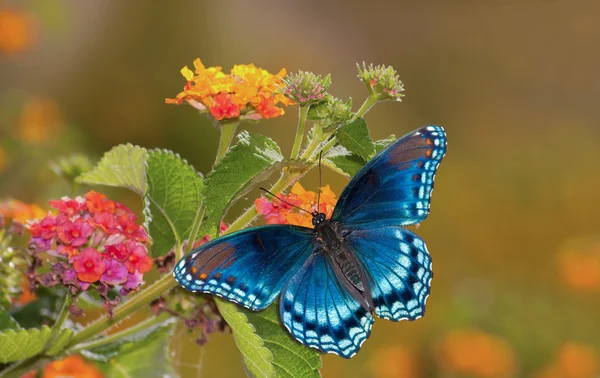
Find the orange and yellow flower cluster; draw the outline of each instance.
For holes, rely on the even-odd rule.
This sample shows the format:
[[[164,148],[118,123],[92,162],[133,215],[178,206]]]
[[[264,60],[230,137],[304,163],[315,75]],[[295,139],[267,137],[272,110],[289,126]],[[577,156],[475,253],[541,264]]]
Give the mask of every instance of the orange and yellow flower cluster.
[[[253,64],[245,65],[236,65],[231,69],[229,74],[223,72],[221,67],[205,67],[199,58],[194,61],[194,72],[186,66],[180,71],[187,81],[183,91],[178,94],[175,99],[166,99],[167,104],[179,104],[186,101],[200,110],[207,110],[217,120],[235,119],[241,116],[256,120],[262,118],[267,119],[277,117],[284,114],[284,110],[276,105],[280,104],[287,106],[295,103],[289,99],[278,89],[284,84],[282,80],[286,73],[285,69],[274,75],[263,69],[257,67]]]
[[[255,205],[259,214],[263,215],[267,224],[286,224],[297,225],[307,227],[313,227],[312,222],[312,212],[317,210],[322,213],[326,214],[327,218],[330,218],[337,201],[335,193],[331,191],[329,185],[322,187],[320,191],[319,205],[317,207],[317,193],[312,191],[306,191],[298,181],[293,186],[290,194],[286,196],[277,192],[278,196],[289,204],[284,203],[275,198],[269,199],[263,197],[256,200]],[[309,212],[299,210],[292,206],[296,206]]]
[[[87,362],[80,355],[73,355],[63,359],[52,362],[45,366],[41,374],[34,370],[22,375],[21,378],[33,378],[41,376],[43,378],[75,377],[80,378],[103,378],[104,376],[96,366]]]
[[[600,292],[600,241],[592,238],[571,241],[558,252],[557,259],[559,273],[563,281],[569,288],[580,291],[596,292]]]
[[[570,342],[561,346],[551,364],[532,377],[537,378],[591,378],[598,377],[600,373],[600,364],[597,351],[592,347],[587,345]]]
[[[5,8],[0,10],[0,53],[11,55],[19,53],[35,44],[36,38],[33,19],[32,20],[30,15],[24,12]]]
[[[15,221],[20,223],[24,223],[29,220],[42,219],[47,213],[40,207],[34,204],[28,204],[18,200],[12,199],[0,201],[0,228],[11,221]]]
[[[450,332],[442,339],[438,346],[438,363],[441,369],[451,375],[461,376],[465,375],[486,378],[500,378],[516,376],[517,368],[516,356],[510,346],[505,340],[477,329],[458,329]]]

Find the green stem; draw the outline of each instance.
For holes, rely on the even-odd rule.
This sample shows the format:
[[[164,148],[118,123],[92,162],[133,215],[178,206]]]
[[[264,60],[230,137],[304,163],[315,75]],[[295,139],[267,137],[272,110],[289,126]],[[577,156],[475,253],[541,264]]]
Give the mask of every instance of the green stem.
[[[379,101],[379,97],[378,95],[370,94],[351,120],[352,121],[358,118],[363,116]]]
[[[154,325],[162,323],[173,316],[168,313],[164,312],[158,316],[154,316],[124,330],[99,339],[93,340],[89,342],[80,344],[70,349],[68,353],[78,353],[83,350],[87,350],[97,348],[122,339],[141,331],[147,330]]]
[[[292,150],[291,157],[293,160],[298,158],[301,145],[303,139],[304,131],[307,119],[308,112],[311,106],[308,105],[299,105],[299,114],[297,130]]]
[[[320,152],[324,154],[331,148],[337,144],[337,139],[334,135],[321,149]]]
[[[185,255],[191,251],[201,226],[205,211],[203,204],[201,204],[195,216],[195,218],[192,224],[192,229],[189,236],[187,245],[183,254]],[[182,257],[181,252],[182,248],[177,247],[176,256],[178,261]]]
[[[173,288],[177,286],[177,283],[170,274],[162,277],[144,290],[143,290],[123,304],[117,307],[115,311],[112,319],[105,314],[87,326],[75,335],[67,346],[67,349],[71,348],[96,336],[137,310],[143,306],[147,305],[153,300],[164,294]]]
[[[220,134],[220,139],[215,163],[218,163],[227,152],[232,141],[240,121],[236,121],[222,122],[219,124]]]
[[[314,152],[318,147],[331,133],[324,132],[321,126],[317,126],[314,133],[314,136],[310,143],[307,147],[299,159],[303,160],[309,160]]]
[[[46,345],[46,349],[53,344],[62,327],[62,326],[68,317],[69,313],[69,308],[73,302],[73,297],[68,293],[67,293],[64,300],[60,311],[58,315],[57,319],[52,328],[51,334]]]
[[[0,372],[0,378],[16,378],[20,377],[25,373],[31,370],[38,368],[38,365],[42,365],[40,363],[46,359],[42,355],[38,355],[33,357],[16,362]]]

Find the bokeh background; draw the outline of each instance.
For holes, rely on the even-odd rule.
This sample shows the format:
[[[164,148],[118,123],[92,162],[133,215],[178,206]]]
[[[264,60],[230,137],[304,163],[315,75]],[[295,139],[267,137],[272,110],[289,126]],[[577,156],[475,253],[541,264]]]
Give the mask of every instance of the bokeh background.
[[[0,2],[0,196],[41,203],[64,194],[68,187],[47,168],[47,161],[78,151],[96,159],[117,143],[174,149],[202,172],[209,172],[217,149],[218,133],[209,120],[186,106],[165,105],[164,98],[176,95],[185,83],[178,70],[199,57],[208,65],[220,65],[227,69],[237,63],[253,63],[272,72],[306,70],[333,76],[332,94],[361,103],[367,93],[356,77],[355,62],[394,65],[407,87],[404,102],[379,104],[367,116],[373,137],[379,139],[392,134],[401,135],[427,123],[445,125],[449,140],[448,153],[437,176],[431,215],[417,231],[427,242],[433,258],[435,275],[426,317],[414,322],[375,321],[371,337],[353,360],[324,356],[323,377],[600,377],[600,204],[599,187],[600,139],[600,48],[599,3],[591,1],[389,1],[177,1],[173,2],[13,0]],[[175,360],[185,377],[243,376],[243,367],[230,335],[214,335],[203,349],[183,335],[173,348]],[[271,136],[289,153],[297,119],[292,107],[286,116],[242,128]],[[322,177],[338,194],[348,180],[327,170]],[[317,175],[309,175],[302,183],[307,188],[317,188]],[[234,207],[229,221],[240,212]]]

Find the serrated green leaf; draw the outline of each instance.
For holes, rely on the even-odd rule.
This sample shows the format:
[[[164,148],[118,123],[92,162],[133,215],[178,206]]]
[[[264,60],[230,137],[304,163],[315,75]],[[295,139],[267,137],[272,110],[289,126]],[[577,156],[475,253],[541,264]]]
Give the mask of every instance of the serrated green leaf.
[[[40,329],[15,330],[11,330],[0,332],[0,363],[6,363],[26,359],[42,352],[51,334],[50,328],[45,326]]]
[[[78,177],[75,182],[93,185],[104,185],[120,187],[126,187],[142,196],[146,191],[146,163],[148,156],[146,149],[138,146],[134,146],[130,144],[117,146],[106,152],[98,164],[90,171]]]
[[[397,139],[395,135],[393,134],[384,139],[378,140],[374,142],[375,148],[375,154],[379,153],[380,152],[392,143]]]
[[[168,352],[168,345],[170,334],[169,328],[163,328],[136,342],[130,342],[123,345],[118,355],[110,360],[106,363],[97,365],[104,371],[106,377],[117,378],[130,378],[139,377],[152,378],[175,377],[177,376],[170,360]]]
[[[361,169],[365,162],[360,156],[352,153],[342,146],[335,146],[328,151],[322,162],[324,165],[337,172],[345,175],[349,177],[352,177]]]
[[[153,335],[154,333],[159,332],[165,328],[170,329],[172,325],[176,322],[176,318],[170,317],[161,322],[144,328],[140,331],[128,336],[121,338],[109,344],[91,349],[84,349],[80,352],[87,358],[99,362],[106,362],[119,355],[123,348],[129,344],[134,343],[139,343]],[[85,344],[80,347],[85,348]]]
[[[55,338],[46,347],[47,349],[45,353],[50,356],[54,356],[61,353],[64,349],[64,348],[68,343],[74,335],[74,330],[66,328],[60,330]]]
[[[235,200],[251,189],[256,183],[262,180],[281,167],[277,164],[283,160],[279,146],[268,137],[243,131],[238,136],[239,140],[215,166],[212,172],[207,175],[205,180],[204,199],[206,210],[206,217],[203,227],[203,231],[208,231],[212,237],[216,236],[219,225],[223,215]]]
[[[196,170],[183,159],[170,151],[160,150],[153,150],[148,152],[148,163],[147,174],[148,190],[145,197],[146,207],[145,214],[150,213],[149,232],[153,240],[152,255],[155,257],[164,255],[177,243],[181,243],[188,238],[197,212],[202,203],[203,178]]]
[[[256,331],[253,325],[249,323],[247,317],[238,306],[230,302],[215,298],[215,301],[221,314],[229,326],[231,327],[234,339],[242,355],[243,361],[246,368],[250,375],[256,377],[275,377],[276,373],[275,365],[273,365],[274,359],[273,353],[265,347],[263,341]]]
[[[340,127],[336,132],[336,136],[340,144],[351,152],[361,157],[363,160],[367,161],[375,154],[375,147],[369,133],[366,121],[362,118],[358,118],[350,123]]]
[[[10,330],[11,329],[16,330],[20,329],[20,327],[17,321],[11,316],[9,312],[5,311],[0,311],[0,331]]]
[[[309,378],[320,377],[321,359],[319,352],[315,349],[306,347],[295,340],[281,324],[278,313],[278,305],[274,304],[262,311],[256,312],[245,309],[241,310],[247,317],[250,322],[255,328],[258,335],[262,338],[265,347],[269,349],[273,354],[274,359],[272,363],[275,367],[277,377],[304,377]]]

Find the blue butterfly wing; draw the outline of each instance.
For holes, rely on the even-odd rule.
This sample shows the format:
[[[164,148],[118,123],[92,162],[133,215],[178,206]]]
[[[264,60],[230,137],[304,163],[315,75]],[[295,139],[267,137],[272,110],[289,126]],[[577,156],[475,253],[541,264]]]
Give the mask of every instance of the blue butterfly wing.
[[[180,260],[175,267],[173,274],[178,283],[189,291],[215,294],[253,310],[262,310],[272,303],[280,293],[283,287],[302,266],[310,255],[312,250],[312,229],[288,225],[269,225],[245,230],[218,238],[194,250]]]
[[[418,223],[425,219],[428,214],[435,173],[446,151],[446,134],[441,126],[426,126],[402,137],[382,151],[367,163],[353,178],[342,193],[333,212],[332,220],[344,223],[375,223],[379,225],[408,225]]]
[[[352,357],[359,349],[362,344],[369,336],[373,318],[370,312],[364,308],[343,283],[339,267],[332,263],[329,256],[321,251],[317,244],[313,253],[298,272],[293,276],[284,289],[280,301],[280,316],[283,323],[290,333],[299,341],[305,345],[316,348],[324,352],[336,354],[346,358]]]
[[[399,226],[345,225],[342,231],[345,235],[345,246],[353,252],[360,262],[370,279],[369,284],[377,316],[383,318],[395,321],[407,319],[414,320],[424,315],[426,300],[430,291],[430,283],[432,278],[431,259],[423,240],[414,233]]]

